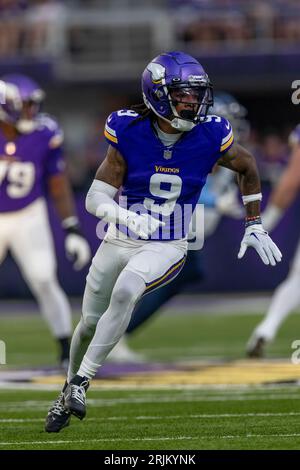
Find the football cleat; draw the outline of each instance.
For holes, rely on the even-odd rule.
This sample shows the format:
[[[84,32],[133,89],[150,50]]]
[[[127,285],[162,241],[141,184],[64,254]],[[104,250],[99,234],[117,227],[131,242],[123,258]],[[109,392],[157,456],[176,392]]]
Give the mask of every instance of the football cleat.
[[[64,404],[66,411],[74,415],[81,420],[85,417],[86,413],[86,392],[89,386],[89,381],[86,377],[82,377],[77,374],[70,382],[67,386],[64,392]]]
[[[71,413],[65,409],[64,404],[64,395],[62,391],[56,400],[53,405],[49,410],[46,418],[45,427],[45,431],[50,433],[51,432],[58,432],[62,429],[70,424]]]
[[[261,358],[264,356],[266,341],[263,337],[256,337],[249,341],[247,348],[246,353],[249,358]]]

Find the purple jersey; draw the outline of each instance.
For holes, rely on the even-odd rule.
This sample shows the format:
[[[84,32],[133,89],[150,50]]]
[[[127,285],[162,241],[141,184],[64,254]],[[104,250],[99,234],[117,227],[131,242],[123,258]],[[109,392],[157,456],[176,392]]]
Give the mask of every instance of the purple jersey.
[[[54,175],[61,173],[64,169],[64,164],[62,148],[63,135],[57,123],[50,117],[46,115],[39,115],[36,120],[36,129],[32,132],[28,134],[19,134],[15,140],[11,141],[6,138],[0,128],[0,213],[17,211],[24,208],[38,198],[45,195],[48,177]]]
[[[111,114],[107,120],[105,128],[105,135],[109,143],[120,151],[127,164],[127,172],[123,185],[120,201],[120,205],[139,213],[146,212],[165,221],[165,226],[154,234],[153,239],[164,240],[171,240],[184,238],[187,234],[192,213],[197,203],[208,174],[222,154],[228,151],[233,143],[233,135],[231,125],[226,119],[216,116],[209,116],[205,122],[198,125],[191,131],[183,133],[180,139],[173,146],[165,147],[158,137],[153,126],[150,117],[137,121],[138,115],[131,110],[121,110]],[[121,226],[117,227],[123,232],[127,231],[126,227]]]

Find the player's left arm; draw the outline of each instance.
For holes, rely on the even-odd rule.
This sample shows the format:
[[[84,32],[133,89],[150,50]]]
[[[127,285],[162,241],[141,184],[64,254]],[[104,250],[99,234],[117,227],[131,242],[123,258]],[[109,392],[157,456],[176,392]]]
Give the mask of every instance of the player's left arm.
[[[241,247],[238,255],[239,259],[243,257],[248,247],[251,246],[256,249],[264,264],[276,265],[276,262],[280,262],[282,256],[280,251],[263,228],[260,216],[260,202],[262,198],[261,190],[260,179],[255,159],[247,150],[235,142],[226,153],[224,153],[218,161],[218,164],[236,172],[238,177],[238,181],[246,211],[245,234],[241,243]]]
[[[247,217],[260,217],[260,211],[261,189],[260,179],[255,159],[245,148],[235,142],[230,149],[218,160],[217,164],[236,172],[240,189],[242,196],[257,195],[256,200],[251,201],[251,198],[248,198],[249,202],[245,205]],[[245,203],[245,198],[243,200]]]
[[[65,248],[67,257],[74,262],[73,266],[75,270],[80,270],[88,263],[91,257],[91,253],[89,245],[82,234],[80,228],[79,220],[77,216],[75,206],[73,194],[69,180],[65,172],[61,172],[48,177],[48,185],[50,196],[54,204],[56,210],[62,222],[62,227],[66,233],[65,242]]]

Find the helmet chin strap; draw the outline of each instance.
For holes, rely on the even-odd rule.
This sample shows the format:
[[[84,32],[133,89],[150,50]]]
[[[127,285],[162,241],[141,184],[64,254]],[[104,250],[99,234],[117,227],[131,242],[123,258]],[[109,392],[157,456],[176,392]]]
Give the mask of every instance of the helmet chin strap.
[[[160,115],[146,98],[147,97],[143,96],[146,106],[154,112],[157,116],[170,124],[175,129],[181,132],[186,132],[192,130],[197,124],[194,123],[190,121],[187,121],[179,117],[176,117],[171,120],[164,117]],[[175,113],[177,114],[176,110],[175,108]]]
[[[170,122],[172,127],[175,129],[183,132],[192,130],[196,125],[196,124],[190,121],[187,121],[183,119],[175,117],[172,121],[168,121]]]

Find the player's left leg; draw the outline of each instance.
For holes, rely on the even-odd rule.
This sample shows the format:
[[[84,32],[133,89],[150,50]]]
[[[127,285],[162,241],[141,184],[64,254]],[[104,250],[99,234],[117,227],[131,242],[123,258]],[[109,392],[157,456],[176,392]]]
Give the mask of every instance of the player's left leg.
[[[176,295],[181,292],[184,287],[190,283],[201,280],[203,277],[202,260],[201,252],[197,251],[189,251],[187,255],[187,260],[184,266],[174,280],[161,288],[152,292],[148,295],[140,300],[133,312],[132,317],[126,331],[126,334],[131,334],[142,325],[168,301]]]
[[[300,244],[299,242],[297,249],[290,272],[284,282],[279,285],[275,291],[269,308],[266,315],[261,323],[256,327],[249,340],[247,346],[247,354],[251,357],[262,357],[264,346],[275,338],[278,330],[283,322],[292,311],[300,305],[300,291],[299,287],[300,277]]]
[[[60,350],[60,363],[67,362],[69,355],[69,340],[72,332],[71,311],[67,297],[58,283],[56,275],[56,261],[52,238],[47,214],[46,205],[43,200],[39,200],[19,213],[18,227],[19,225],[17,236],[11,241],[10,246],[13,255],[21,269],[23,275],[38,302],[41,312],[48,324],[53,335],[57,340]]]
[[[99,320],[92,340],[81,363],[79,370],[65,391],[65,408],[81,419],[85,416],[85,391],[89,380],[93,378],[99,368],[105,360],[108,354],[124,333],[128,325],[135,305],[142,295],[155,289],[170,281],[179,273],[185,262],[185,252],[173,244],[156,242],[146,244],[142,247],[135,250],[133,255],[132,248],[128,250],[128,262],[118,277],[112,292],[109,307]]]
[[[134,310],[129,324],[124,335],[110,353],[107,359],[112,362],[130,362],[137,363],[145,361],[145,357],[131,349],[127,343],[127,339],[138,329],[143,325],[159,311],[162,306],[172,298],[177,295],[189,284],[196,281],[200,281],[203,277],[202,256],[202,252],[198,251],[188,251],[187,260],[183,268],[173,281],[154,291],[145,296],[139,301]]]

